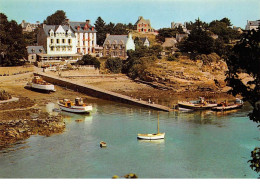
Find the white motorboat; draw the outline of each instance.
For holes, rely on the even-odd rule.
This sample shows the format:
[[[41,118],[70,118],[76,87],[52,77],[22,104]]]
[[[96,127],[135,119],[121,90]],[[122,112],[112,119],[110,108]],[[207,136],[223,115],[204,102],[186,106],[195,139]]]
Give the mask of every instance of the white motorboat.
[[[27,85],[27,87],[37,90],[41,91],[50,92],[54,92],[56,91],[53,84],[51,84],[45,81],[39,76],[34,76],[34,78],[33,78],[31,83],[30,81]]]
[[[87,105],[84,103],[83,102],[81,98],[77,98],[76,97],[75,102],[73,102],[68,99],[60,100],[58,104],[61,110],[74,113],[90,113],[93,109],[92,105]]]
[[[206,101],[205,101],[203,97],[200,97],[199,100],[195,101],[179,101],[178,103],[178,107],[181,108],[195,110],[203,110],[210,109],[217,106],[217,103],[210,103]]]

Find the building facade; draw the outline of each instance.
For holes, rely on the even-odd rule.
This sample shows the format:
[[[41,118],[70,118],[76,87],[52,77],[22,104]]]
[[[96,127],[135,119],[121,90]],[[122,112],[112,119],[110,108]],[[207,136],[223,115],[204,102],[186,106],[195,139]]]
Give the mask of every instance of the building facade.
[[[103,56],[106,57],[118,57],[124,59],[128,58],[127,57],[127,50],[135,50],[135,46],[134,41],[131,34],[127,35],[113,35],[107,34],[103,46]]]
[[[149,47],[150,45],[150,43],[147,37],[143,37],[145,38],[140,38],[141,43],[142,41],[143,46]]]
[[[151,26],[150,20],[149,19],[145,19],[141,16],[140,15],[137,21],[134,25],[135,30],[142,33],[147,33],[154,32],[154,30]]]
[[[76,37],[74,33],[70,27],[66,25],[47,25],[43,24],[39,31],[37,35],[37,45],[42,45],[46,52],[46,54],[39,54],[40,58],[40,61],[59,62],[62,60],[69,61],[75,61],[79,59],[81,55],[77,54],[77,47],[76,49],[77,42]]]
[[[96,51],[95,52],[95,48],[97,48],[96,39],[96,34],[97,32],[94,27],[90,24],[90,20],[86,20],[85,22],[70,22],[70,20],[68,19],[66,19],[65,24],[71,28],[75,36],[76,40],[76,53],[84,55],[86,54],[95,55]]]
[[[35,30],[40,24],[40,22],[38,21],[34,24],[26,22],[24,19],[21,24],[23,31],[24,32],[31,32]]]
[[[260,25],[260,20],[255,20],[257,21],[247,21],[247,26],[246,24],[245,30],[253,30],[251,29],[257,30]]]
[[[26,48],[27,50],[28,56],[28,60],[31,64],[32,63],[39,61],[37,59],[37,55],[40,54],[46,54],[45,50],[44,50],[43,46],[27,46]]]

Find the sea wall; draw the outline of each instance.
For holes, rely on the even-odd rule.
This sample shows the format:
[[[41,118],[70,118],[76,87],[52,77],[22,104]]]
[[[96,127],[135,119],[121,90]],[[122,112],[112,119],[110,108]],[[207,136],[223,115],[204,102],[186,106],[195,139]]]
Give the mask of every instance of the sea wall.
[[[141,100],[134,99],[130,97],[116,93],[102,89],[89,85],[73,82],[67,79],[60,78],[58,77],[43,73],[36,73],[36,75],[41,75],[44,80],[49,82],[55,85],[58,85],[79,92],[95,97],[102,99],[119,102],[129,104],[151,108],[157,110],[165,111],[169,111],[172,110],[168,107],[156,104],[152,104],[148,102]]]

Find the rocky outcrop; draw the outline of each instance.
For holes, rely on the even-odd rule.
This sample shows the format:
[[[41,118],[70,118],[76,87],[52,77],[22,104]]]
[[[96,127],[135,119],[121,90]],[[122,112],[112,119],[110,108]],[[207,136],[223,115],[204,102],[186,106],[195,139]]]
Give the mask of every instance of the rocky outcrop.
[[[43,119],[39,118],[30,119],[8,120],[4,120],[0,121],[0,149],[6,147],[11,144],[16,142],[19,140],[23,140],[28,138],[32,135],[36,135],[37,134],[46,136],[50,136],[51,134],[63,132],[65,128],[65,124],[66,123],[62,122],[62,118],[60,115],[56,116],[49,116]]]

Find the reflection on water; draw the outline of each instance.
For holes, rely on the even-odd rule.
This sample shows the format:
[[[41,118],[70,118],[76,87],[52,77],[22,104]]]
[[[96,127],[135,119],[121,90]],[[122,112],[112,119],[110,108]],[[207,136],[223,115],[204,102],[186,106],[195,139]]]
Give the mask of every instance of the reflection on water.
[[[105,103],[94,104],[95,111],[89,115],[76,114],[60,111],[66,124],[66,132],[48,137],[34,136],[17,146],[16,150],[10,151],[6,150],[0,154],[0,177],[7,178],[110,178],[116,174],[120,176],[130,173],[135,173],[140,178],[257,178],[256,173],[250,169],[247,161],[253,148],[259,144],[259,132],[254,124],[246,117],[249,108],[245,107],[241,110],[220,115],[212,111],[202,111],[186,112],[176,111],[168,113],[160,111],[160,131],[166,133],[165,140],[154,140],[150,141],[137,139],[137,133],[153,133],[157,127],[157,111],[109,102]],[[56,103],[46,105],[46,110],[52,113],[53,108],[58,108]],[[104,141],[108,144],[105,150],[99,147],[100,141]]]

